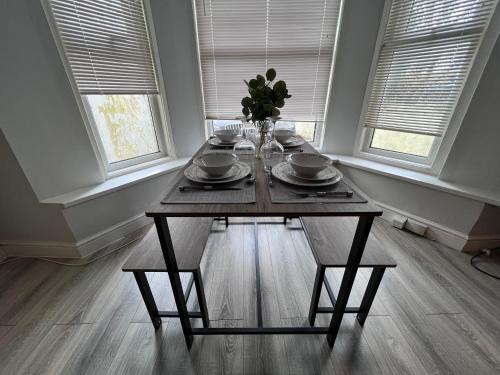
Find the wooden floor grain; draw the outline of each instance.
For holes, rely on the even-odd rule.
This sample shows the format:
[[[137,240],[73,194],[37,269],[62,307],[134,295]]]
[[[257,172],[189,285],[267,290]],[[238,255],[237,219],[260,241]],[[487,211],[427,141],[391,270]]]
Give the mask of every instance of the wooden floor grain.
[[[134,248],[134,244],[84,267],[66,267],[36,260],[21,260],[0,266],[0,374],[323,374],[500,374],[500,282],[478,272],[469,265],[469,256],[430,241],[393,228],[377,218],[372,231],[398,263],[398,267],[387,271],[364,328],[359,327],[353,315],[344,318],[334,349],[330,350],[323,336],[214,336],[196,337],[191,351],[186,348],[179,322],[174,319],[166,320],[158,331],[153,330],[132,274],[121,272],[121,266]],[[315,272],[315,264],[298,220],[280,226],[280,218],[265,218],[257,225],[264,323],[276,325],[306,325],[309,300]],[[235,327],[256,324],[255,308],[254,227],[250,219],[232,218],[229,228],[218,222],[214,223],[202,264],[202,270],[212,327]],[[155,273],[147,275],[161,310],[175,309],[166,274]],[[348,305],[359,305],[370,270],[360,270]],[[328,270],[327,277],[334,290],[338,290],[343,270]],[[319,315],[317,325],[328,325],[329,315]],[[198,308],[194,292],[188,303],[191,309]],[[320,303],[327,306],[327,296],[323,293]],[[183,284],[188,282],[188,275],[182,275]]]

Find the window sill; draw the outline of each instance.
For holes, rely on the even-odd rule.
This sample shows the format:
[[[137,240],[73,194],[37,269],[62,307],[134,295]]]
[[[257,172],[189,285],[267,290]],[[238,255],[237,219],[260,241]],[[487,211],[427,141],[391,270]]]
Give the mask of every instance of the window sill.
[[[370,172],[393,178],[429,188],[446,192],[467,198],[491,204],[496,206],[500,206],[500,196],[496,193],[466,186],[441,180],[435,176],[424,173],[393,166],[352,156],[327,154],[335,163]]]
[[[189,160],[189,158],[182,158],[173,160],[126,174],[111,178],[100,184],[85,188],[54,197],[43,200],[41,203],[52,204],[57,204],[65,208],[77,205],[110,193],[159,176],[164,174],[173,172],[182,168]]]

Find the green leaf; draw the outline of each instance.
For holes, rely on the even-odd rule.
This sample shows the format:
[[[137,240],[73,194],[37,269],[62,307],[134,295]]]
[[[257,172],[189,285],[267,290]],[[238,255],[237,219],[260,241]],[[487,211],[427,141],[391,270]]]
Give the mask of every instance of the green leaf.
[[[243,80],[247,87],[250,87],[248,81],[247,80]]]
[[[276,76],[276,72],[275,69],[271,68],[269,69],[268,69],[266,73],[266,77],[268,81],[272,81],[274,80]]]
[[[257,75],[256,78],[257,82],[258,80],[259,85],[265,85],[265,78],[261,75]]]
[[[281,100],[277,100],[275,103],[276,107],[281,108],[283,107],[285,103],[284,99],[279,99]]]
[[[251,79],[249,82],[249,87],[253,89],[257,89],[259,85],[258,81],[255,79]]]
[[[292,95],[286,95],[285,98],[287,98],[287,99],[292,97]]]
[[[279,116],[280,112],[281,111],[277,108],[273,108],[272,112],[271,113],[272,116],[275,117]]]
[[[286,84],[283,80],[279,80],[274,84],[273,88],[276,92],[281,93],[285,91],[286,89]]]
[[[251,98],[247,96],[248,97],[244,97],[241,101],[241,105],[244,107],[250,107],[253,103],[253,102],[252,98]]]
[[[249,108],[245,107],[242,109],[242,113],[246,116],[249,116],[250,114]]]

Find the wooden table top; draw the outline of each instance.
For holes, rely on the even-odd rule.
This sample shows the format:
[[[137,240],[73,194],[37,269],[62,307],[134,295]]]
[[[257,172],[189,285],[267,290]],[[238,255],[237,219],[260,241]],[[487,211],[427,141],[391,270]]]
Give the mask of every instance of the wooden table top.
[[[146,210],[146,216],[153,217],[217,217],[221,216],[238,217],[281,216],[378,216],[382,215],[381,209],[369,201],[364,203],[272,203],[269,190],[267,177],[261,160],[255,160],[255,175],[256,203],[222,204],[218,203],[204,204],[164,204],[157,202]],[[184,169],[191,165],[193,158],[203,153],[207,146],[205,142],[183,169],[179,171],[174,179],[173,186],[165,191],[165,196],[172,189],[183,176]],[[302,147],[305,152],[317,152],[307,141]],[[347,181],[349,185],[358,190],[351,182]]]

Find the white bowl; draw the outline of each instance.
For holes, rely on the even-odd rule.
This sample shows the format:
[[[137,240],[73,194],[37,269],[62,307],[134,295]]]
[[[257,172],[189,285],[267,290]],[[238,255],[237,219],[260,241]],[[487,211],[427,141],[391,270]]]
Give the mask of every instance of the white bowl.
[[[239,132],[237,130],[231,129],[220,129],[222,130],[218,130],[214,131],[214,135],[218,138],[223,142],[230,142],[234,140],[237,136]]]
[[[200,168],[209,175],[214,177],[218,177],[223,175],[230,170],[232,166],[238,162],[238,157],[234,154],[218,152],[212,152],[214,153],[209,153],[199,156],[193,160],[193,164],[194,164]]]
[[[313,177],[321,171],[332,164],[332,160],[325,156],[320,154],[314,153],[296,153],[288,156],[288,161],[296,173],[300,176],[309,177]]]
[[[275,130],[273,134],[278,142],[283,144],[284,143],[288,143],[295,134],[295,132],[291,130],[283,129],[277,129],[279,130]]]

